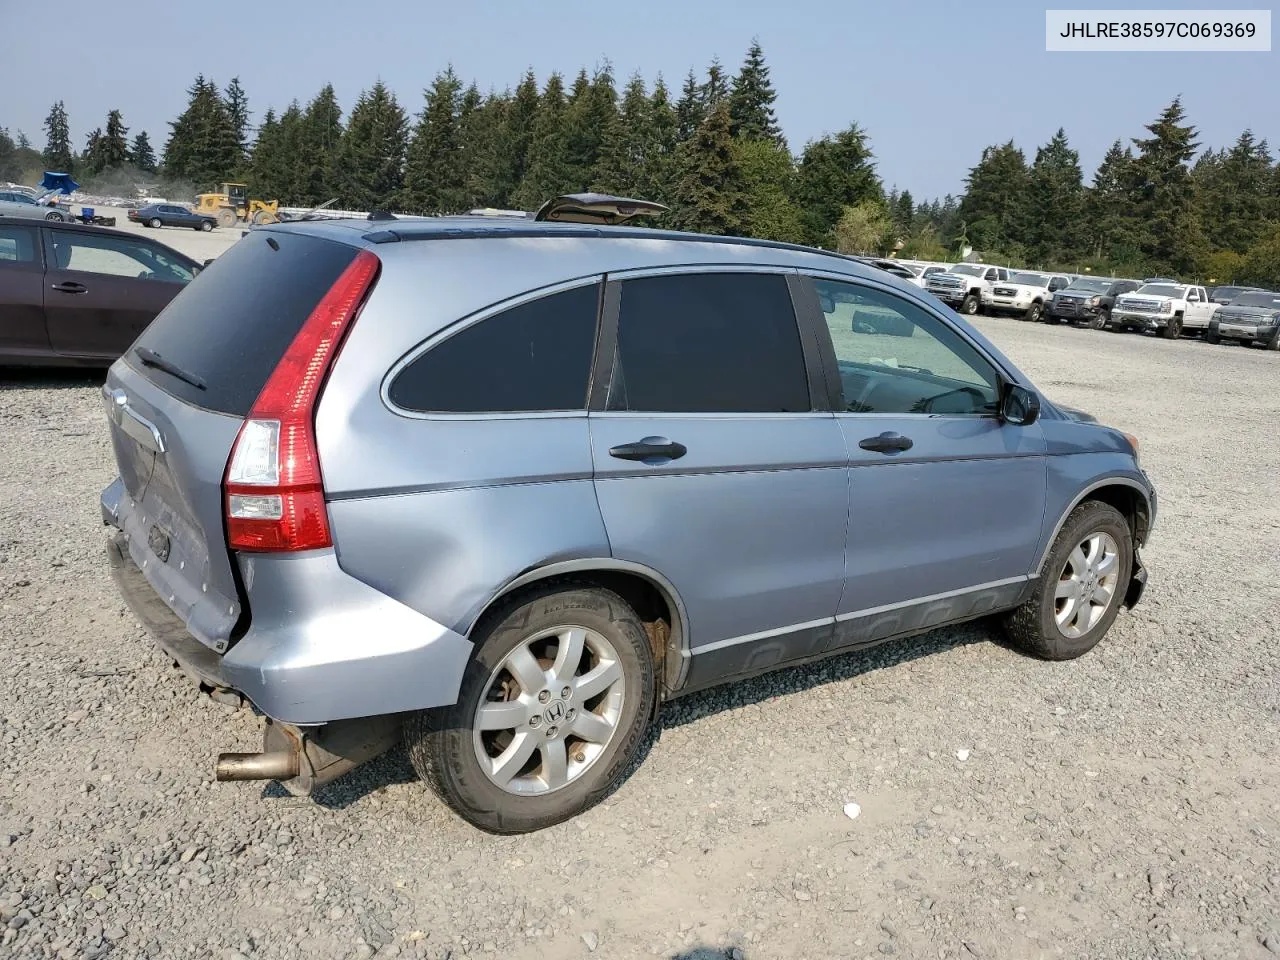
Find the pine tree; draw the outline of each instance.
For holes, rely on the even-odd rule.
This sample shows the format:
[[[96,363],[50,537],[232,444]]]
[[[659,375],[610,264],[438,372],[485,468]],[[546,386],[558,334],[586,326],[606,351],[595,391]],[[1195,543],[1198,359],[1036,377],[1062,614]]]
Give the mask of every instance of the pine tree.
[[[404,206],[411,211],[430,215],[461,212],[469,207],[457,119],[461,85],[451,66],[435,77],[431,88],[425,92],[425,104],[407,150],[404,183]]]
[[[77,166],[82,172],[91,175],[95,175],[101,172],[104,168],[102,160],[102,144],[103,136],[101,128],[95,128],[86,137],[86,146]]]
[[[300,132],[301,156],[297,158],[302,166],[299,172],[295,202],[307,206],[315,206],[335,198],[338,194],[337,177],[335,166],[343,134],[342,113],[332,84],[326,84],[308,104],[302,115]]]
[[[503,111],[504,121],[495,138],[495,148],[498,152],[499,179],[495,186],[495,193],[500,197],[509,197],[526,176],[529,162],[529,154],[539,103],[539,94],[535,76],[530,68],[525,74]]]
[[[1155,122],[1145,126],[1152,136],[1135,140],[1136,209],[1141,227],[1140,246],[1148,261],[1156,268],[1190,273],[1202,251],[1201,224],[1194,201],[1194,188],[1187,166],[1198,146],[1195,127],[1184,123],[1185,113],[1179,98],[1174,99]]]
[[[248,178],[251,195],[268,198],[287,199],[290,187],[281,148],[281,126],[272,108],[268,108],[257,131],[257,136],[251,152]]]
[[[744,233],[750,236],[786,242],[804,243],[806,236],[800,213],[792,199],[796,173],[794,160],[785,146],[770,138],[738,138],[733,141],[733,151],[742,175],[747,211]]]
[[[1126,265],[1137,265],[1141,258],[1137,235],[1137,225],[1134,209],[1135,172],[1132,151],[1122,147],[1121,141],[1116,140],[1108,150],[1095,173],[1092,187],[1085,196],[1085,219],[1089,232],[1087,239],[1090,253],[1095,257]]]
[[[642,188],[652,147],[651,105],[642,76],[637,72],[630,79],[624,91],[619,110],[613,116],[610,127],[605,134],[592,179],[592,189],[621,196],[637,196]]]
[[[965,225],[969,241],[976,250],[999,252],[1009,256],[1021,251],[1022,239],[1027,235],[1028,191],[1028,170],[1023,152],[1011,140],[1004,144],[985,148],[979,161],[966,178],[966,192],[959,205],[959,216]]]
[[[247,95],[241,85],[238,77],[233,77],[226,88],[222,98],[234,132],[235,152],[234,170],[238,171],[242,169],[249,155],[249,141],[250,114]]]
[[[15,180],[20,176],[21,172],[18,167],[17,154],[18,147],[6,128],[0,126],[0,179],[7,180]]]
[[[729,98],[732,136],[741,138],[782,140],[773,107],[777,95],[770,80],[770,71],[764,60],[763,52],[758,40],[753,40],[739,73],[733,82]]]
[[[344,204],[351,208],[368,210],[385,209],[399,200],[403,184],[403,169],[408,136],[406,115],[392,92],[379,80],[370,90],[362,92],[351,114],[339,150],[338,179]]]
[[[728,81],[723,67],[718,58],[714,58],[708,68],[707,78],[698,89],[698,98],[704,118],[708,116],[714,108],[727,99],[729,92]]]
[[[242,164],[236,132],[231,116],[214,82],[199,75],[188,90],[188,106],[178,118],[170,123],[171,134],[164,153],[164,167],[167,177],[191,181],[198,188],[211,187],[234,176]]]
[[[44,122],[47,141],[42,157],[48,171],[72,173],[73,161],[68,120],[63,101],[59,100],[52,107]]]
[[[569,109],[561,76],[553,72],[548,79],[539,102],[532,135],[527,173],[511,200],[520,209],[533,210],[549,199],[573,191],[572,180],[573,172],[568,160],[567,146],[566,115]],[[581,84],[584,88],[589,84],[584,71],[575,86]]]
[[[881,200],[883,193],[866,135],[855,123],[840,133],[809,142],[803,151],[795,182],[795,201],[801,210],[807,241],[812,245],[830,247],[834,244],[834,228],[846,207],[855,206],[865,200]]]
[[[691,139],[705,117],[705,113],[700,98],[700,88],[694,71],[690,69],[683,86],[681,96],[675,107],[677,118],[677,141],[683,143]]]
[[[1022,239],[1035,261],[1043,265],[1048,262],[1063,263],[1076,258],[1082,251],[1083,239],[1081,235],[1084,207],[1084,193],[1078,153],[1070,148],[1064,129],[1060,128],[1050,141],[1039,149],[1028,174],[1028,205],[1032,214],[1028,220],[1028,231]]]
[[[692,139],[682,145],[680,161],[682,174],[676,189],[673,221],[685,229],[720,235],[741,234],[746,227],[748,211],[742,171],[734,154],[728,105],[721,99],[702,123]]]
[[[1268,193],[1272,171],[1271,159],[1267,141],[1256,141],[1251,130],[1245,130],[1230,149],[1203,155],[1192,171],[1192,178],[1197,189],[1198,205],[1205,213],[1206,238],[1211,248],[1231,250],[1244,255],[1263,235],[1270,210]]]
[[[31,141],[23,131],[18,130],[15,143],[17,150],[27,150],[32,149]]]
[[[596,72],[585,89],[580,86],[584,73],[575,84],[565,115],[566,158],[572,191],[586,190],[592,181],[599,161],[606,132],[612,129],[616,119],[617,99],[611,65],[607,61]]]
[[[507,130],[507,116],[512,104],[505,94],[482,97],[474,82],[462,95],[459,107],[459,137],[469,207],[487,207],[510,208],[517,185],[511,183],[512,171],[510,153],[503,144]],[[527,166],[530,154],[527,149],[521,167]]]
[[[102,169],[110,169],[121,166],[129,161],[130,151],[127,137],[128,129],[123,122],[121,111],[112,109],[108,115],[100,146]]]
[[[650,131],[650,141],[640,188],[640,197],[670,205],[674,194],[677,170],[675,159],[679,141],[677,112],[671,102],[669,92],[661,75],[659,75],[648,108]]]
[[[898,235],[904,239],[912,235],[914,227],[915,209],[913,198],[910,191],[904,190],[889,205],[894,228]]]

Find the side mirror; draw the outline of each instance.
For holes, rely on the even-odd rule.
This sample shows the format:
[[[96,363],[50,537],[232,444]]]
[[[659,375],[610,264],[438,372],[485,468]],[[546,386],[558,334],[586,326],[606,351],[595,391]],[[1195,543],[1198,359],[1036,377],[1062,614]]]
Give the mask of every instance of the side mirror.
[[[1007,423],[1018,425],[1031,425],[1038,419],[1041,407],[1038,394],[1026,388],[1015,384],[1006,384],[1001,404],[1001,418]]]
[[[214,262],[214,258],[209,258],[204,261],[203,266],[207,267]]]

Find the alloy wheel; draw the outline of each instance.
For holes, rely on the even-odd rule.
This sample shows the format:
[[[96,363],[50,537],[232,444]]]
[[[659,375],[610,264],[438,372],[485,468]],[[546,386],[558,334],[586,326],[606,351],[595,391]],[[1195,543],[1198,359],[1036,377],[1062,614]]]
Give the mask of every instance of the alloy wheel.
[[[1112,602],[1117,589],[1120,564],[1119,548],[1114,538],[1106,532],[1095,532],[1083,539],[1070,553],[1060,574],[1055,592],[1055,619],[1058,629],[1065,638],[1076,639],[1089,632],[1101,619]]]
[[[603,635],[583,627],[569,625],[537,633],[511,650],[490,676],[472,722],[474,749],[482,771],[499,788],[517,795],[542,795],[562,788],[577,780],[604,752],[617,733],[623,705],[625,686],[622,666],[616,650]]]

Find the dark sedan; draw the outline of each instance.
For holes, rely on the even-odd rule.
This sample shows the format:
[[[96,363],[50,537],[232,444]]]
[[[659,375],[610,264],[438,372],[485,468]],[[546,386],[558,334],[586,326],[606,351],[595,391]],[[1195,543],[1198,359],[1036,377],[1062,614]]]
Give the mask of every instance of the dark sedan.
[[[129,220],[154,228],[165,226],[184,227],[208,232],[217,226],[216,218],[196,213],[176,204],[152,204],[135,210],[130,210],[127,215]]]
[[[1209,343],[1217,343],[1223,340],[1235,340],[1248,344],[1253,343],[1274,351],[1280,349],[1280,292],[1253,289],[1237,294],[1227,306],[1221,307],[1212,315],[1206,337]]]
[[[0,364],[27,364],[108,367],[202,268],[197,262],[153,239],[107,228],[0,216],[0,320]]]

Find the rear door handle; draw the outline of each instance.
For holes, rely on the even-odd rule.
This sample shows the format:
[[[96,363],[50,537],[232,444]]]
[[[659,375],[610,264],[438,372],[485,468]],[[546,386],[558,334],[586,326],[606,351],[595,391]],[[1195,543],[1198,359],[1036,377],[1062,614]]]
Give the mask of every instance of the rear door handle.
[[[88,292],[88,288],[82,284],[70,281],[53,284],[51,288],[56,291],[71,294],[83,294]]]
[[[682,444],[669,440],[664,437],[646,437],[639,441],[619,445],[609,448],[609,456],[619,459],[654,463],[681,458],[687,453],[687,448]]]
[[[858,443],[861,449],[878,452],[889,453],[905,451],[910,449],[913,445],[913,441],[909,438],[893,432],[885,432],[879,435],[863,439]]]

